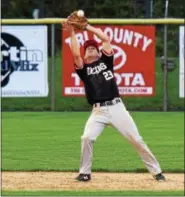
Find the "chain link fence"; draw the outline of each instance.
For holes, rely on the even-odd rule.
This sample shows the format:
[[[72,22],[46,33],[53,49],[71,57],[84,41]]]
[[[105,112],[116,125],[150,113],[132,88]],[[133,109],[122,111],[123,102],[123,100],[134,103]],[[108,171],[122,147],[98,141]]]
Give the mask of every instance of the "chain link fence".
[[[56,1],[51,4],[47,0],[39,1],[29,1],[25,2],[9,0],[10,1],[4,1],[2,5],[3,12],[2,17],[5,18],[33,18],[34,9],[39,9],[39,17],[65,17],[75,10],[77,7],[84,10],[89,18],[132,18],[164,18],[165,4],[161,6],[160,1],[141,1],[137,0],[127,1],[118,1],[115,5],[111,0],[101,1],[103,0],[91,1],[93,0],[80,1],[70,0]],[[122,97],[129,111],[130,110],[164,110],[164,84],[167,90],[167,94],[168,98],[166,102],[168,111],[180,110],[184,110],[184,99],[179,98],[179,25],[168,25],[167,38],[167,56],[172,60],[167,73],[167,80],[166,84],[163,83],[164,75],[164,60],[160,57],[164,56],[164,25],[156,25],[156,57],[155,61],[156,71],[155,75],[156,77],[156,92],[154,97]],[[55,53],[55,59],[51,60],[52,51],[51,32],[52,30],[51,25],[48,25],[48,59],[49,57],[48,68],[49,96],[45,98],[2,98],[2,110],[5,111],[9,110],[12,111],[16,110],[37,111],[55,110],[56,111],[73,111],[90,110],[90,107],[85,98],[73,97],[63,97],[61,92],[62,88],[62,47],[61,25],[59,24],[53,25],[55,38],[54,37],[55,47],[54,49]],[[171,3],[169,3],[169,17],[173,17],[180,18],[184,9],[181,5],[176,13],[175,9]],[[21,8],[19,13],[16,11],[17,7],[21,2]],[[52,83],[51,77],[54,73],[54,83]],[[55,67],[52,67],[52,61],[55,61]],[[8,8],[11,7],[12,12],[8,12]],[[26,7],[29,2],[29,9]]]

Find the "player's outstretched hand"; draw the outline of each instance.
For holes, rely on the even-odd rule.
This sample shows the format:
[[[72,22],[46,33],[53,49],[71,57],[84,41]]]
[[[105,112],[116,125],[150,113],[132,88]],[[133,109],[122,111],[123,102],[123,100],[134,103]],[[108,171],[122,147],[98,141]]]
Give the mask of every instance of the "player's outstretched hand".
[[[80,12],[77,11],[75,11],[67,17],[67,23],[72,25],[72,27],[73,25],[75,29],[83,30],[86,29],[87,24],[88,26],[88,21],[86,17],[84,16],[86,15],[81,15],[77,14]]]

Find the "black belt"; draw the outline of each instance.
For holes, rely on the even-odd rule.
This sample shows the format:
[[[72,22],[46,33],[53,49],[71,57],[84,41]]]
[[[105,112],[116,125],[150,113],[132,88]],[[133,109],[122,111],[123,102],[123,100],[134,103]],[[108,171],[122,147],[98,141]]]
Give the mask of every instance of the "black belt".
[[[94,107],[103,106],[109,106],[117,104],[117,103],[121,102],[121,99],[120,98],[116,98],[116,99],[109,101],[107,101],[99,103],[95,103],[94,106]]]

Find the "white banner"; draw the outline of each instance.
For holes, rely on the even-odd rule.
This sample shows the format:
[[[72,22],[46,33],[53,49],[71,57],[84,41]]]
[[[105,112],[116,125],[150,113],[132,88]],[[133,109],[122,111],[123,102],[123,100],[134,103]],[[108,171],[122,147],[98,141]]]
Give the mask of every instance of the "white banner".
[[[185,38],[184,26],[180,26],[179,31],[179,96],[180,98],[184,98],[184,66],[185,52],[184,47],[185,49],[184,44],[185,41],[184,36]]]
[[[2,26],[1,39],[1,79],[2,97],[44,97],[48,96],[48,69],[47,36],[47,26],[40,25],[38,26]]]

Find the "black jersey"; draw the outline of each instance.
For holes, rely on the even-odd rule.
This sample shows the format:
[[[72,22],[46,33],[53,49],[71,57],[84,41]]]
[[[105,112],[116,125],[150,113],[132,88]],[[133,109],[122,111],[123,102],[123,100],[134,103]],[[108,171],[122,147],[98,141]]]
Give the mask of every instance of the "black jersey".
[[[94,63],[87,64],[85,63],[82,69],[80,69],[76,68],[76,71],[82,81],[83,81],[85,89],[86,96],[89,103],[89,104],[94,105],[92,104],[107,101],[109,101],[119,96],[118,88],[114,77],[113,64],[113,54],[111,55],[107,55],[102,49],[102,55],[98,60],[93,62]]]

